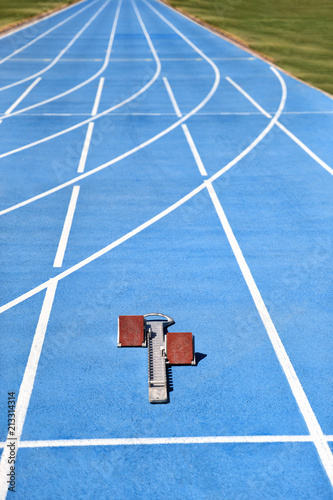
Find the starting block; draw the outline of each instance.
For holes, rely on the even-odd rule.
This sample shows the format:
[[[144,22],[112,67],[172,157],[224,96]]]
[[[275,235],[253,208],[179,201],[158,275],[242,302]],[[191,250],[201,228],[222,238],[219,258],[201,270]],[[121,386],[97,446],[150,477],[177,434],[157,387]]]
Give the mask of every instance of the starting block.
[[[167,375],[166,365],[196,365],[194,346],[194,336],[189,332],[176,333],[167,331],[168,327],[175,323],[173,319],[165,315],[158,313],[151,313],[141,316],[119,316],[118,323],[118,336],[117,347],[148,347],[148,381],[149,403],[164,403],[168,402]]]
[[[146,347],[145,321],[143,316],[119,316],[118,321],[118,341],[117,343],[118,347]]]

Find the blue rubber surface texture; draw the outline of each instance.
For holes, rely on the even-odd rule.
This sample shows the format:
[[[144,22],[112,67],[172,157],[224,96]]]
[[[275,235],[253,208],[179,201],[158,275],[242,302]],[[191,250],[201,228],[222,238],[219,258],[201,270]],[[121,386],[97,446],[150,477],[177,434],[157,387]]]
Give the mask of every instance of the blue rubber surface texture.
[[[203,52],[198,52],[141,0],[135,3],[147,31],[146,36],[131,0],[111,1],[53,67],[43,72],[105,2],[88,0],[0,39],[0,60],[76,12],[75,17],[3,63],[0,70],[0,157],[1,185],[0,210],[13,209],[1,216],[1,306],[44,283],[44,289],[0,313],[0,441],[4,447],[7,435],[7,392],[19,392],[50,277],[59,279],[33,386],[16,461],[16,499],[144,499],[169,498],[182,499],[333,498],[331,485],[299,407],[261,319],[206,187],[180,206],[68,275],[60,275],[172,206],[239,155],[261,134],[270,120],[225,78],[229,77],[273,117],[282,99],[282,84],[269,65],[252,54],[196,24],[155,0],[150,4]],[[325,163],[332,167],[333,99],[279,71],[288,92],[279,122],[306,145],[302,147],[276,125],[254,148],[212,184],[253,277],[323,433],[332,447],[333,419],[332,261],[333,175],[305,150],[306,146]],[[150,405],[148,399],[146,349],[117,349],[117,316],[140,315],[153,311],[169,314],[177,321],[173,331],[193,331],[199,365],[173,367],[169,405]],[[38,142],[90,118],[101,76],[105,79],[98,108],[100,114],[148,86],[140,95],[96,120],[85,165],[85,174],[114,159],[108,167],[17,209],[13,206],[76,178],[88,123],[43,142]],[[72,439],[236,437],[263,436],[261,443],[139,444],[91,443],[77,447]],[[126,153],[171,127],[178,119],[164,83],[166,77],[182,114],[190,113],[211,91],[217,74],[202,53],[214,62],[221,79],[208,101],[185,122],[209,177],[201,175],[181,125],[132,153]],[[53,265],[74,185],[81,186],[61,269]],[[41,79],[12,112],[29,109],[7,118],[5,112],[41,73]],[[110,59],[102,70],[116,12],[118,16]],[[148,33],[161,64],[161,72],[149,86],[158,66],[146,37]],[[69,446],[37,445],[41,441],[66,440]],[[284,436],[286,442],[266,443],[264,437]],[[25,83],[1,88],[31,76]]]

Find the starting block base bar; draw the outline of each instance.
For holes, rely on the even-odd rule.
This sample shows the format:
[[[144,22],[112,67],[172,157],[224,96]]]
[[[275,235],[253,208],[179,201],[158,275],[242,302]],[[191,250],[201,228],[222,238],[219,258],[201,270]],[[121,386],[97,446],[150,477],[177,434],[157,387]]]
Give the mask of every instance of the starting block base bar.
[[[148,330],[147,334],[148,340],[148,380],[149,402],[152,403],[164,403],[168,402],[167,378],[166,369],[165,342],[165,338],[164,325],[162,321],[153,321],[146,324]]]

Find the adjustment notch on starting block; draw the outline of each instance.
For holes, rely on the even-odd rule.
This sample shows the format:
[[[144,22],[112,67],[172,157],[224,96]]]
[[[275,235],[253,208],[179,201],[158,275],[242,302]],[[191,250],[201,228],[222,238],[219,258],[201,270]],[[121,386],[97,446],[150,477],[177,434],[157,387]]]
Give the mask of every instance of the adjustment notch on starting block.
[[[118,332],[117,347],[146,347],[146,335],[145,320],[144,316],[119,316],[118,321]]]

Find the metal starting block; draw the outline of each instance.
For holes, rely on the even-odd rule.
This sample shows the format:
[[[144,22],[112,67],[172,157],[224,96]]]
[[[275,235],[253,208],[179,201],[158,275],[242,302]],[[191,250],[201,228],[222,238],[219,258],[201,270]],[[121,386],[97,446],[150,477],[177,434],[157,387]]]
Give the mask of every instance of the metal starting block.
[[[117,347],[148,347],[148,377],[149,403],[168,403],[167,371],[165,365],[196,365],[194,346],[194,336],[189,332],[175,333],[177,332],[168,332],[167,328],[175,323],[171,317],[158,313],[151,313],[141,316],[119,316],[118,323],[118,334]],[[163,319],[154,319],[158,317]]]

